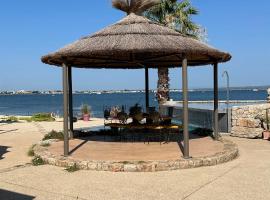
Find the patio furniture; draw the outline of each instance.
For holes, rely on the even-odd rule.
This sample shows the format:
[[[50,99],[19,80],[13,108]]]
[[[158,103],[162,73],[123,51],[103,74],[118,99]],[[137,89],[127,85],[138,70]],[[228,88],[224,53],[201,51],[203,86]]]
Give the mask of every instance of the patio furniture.
[[[170,131],[173,130],[177,130],[182,129],[182,125],[178,125],[172,124],[168,125],[154,124],[136,124],[130,123],[130,124],[112,123],[108,123],[104,126],[110,127],[115,133],[119,133],[119,130],[123,129],[134,130],[143,130],[158,131],[160,144],[161,144],[161,141],[162,133],[164,133],[166,137],[166,142],[168,143],[170,138]],[[145,135],[147,135],[147,141],[149,145],[149,133],[148,135],[145,131]],[[168,130],[169,132],[161,132],[164,130]],[[145,140],[144,141],[145,143]]]

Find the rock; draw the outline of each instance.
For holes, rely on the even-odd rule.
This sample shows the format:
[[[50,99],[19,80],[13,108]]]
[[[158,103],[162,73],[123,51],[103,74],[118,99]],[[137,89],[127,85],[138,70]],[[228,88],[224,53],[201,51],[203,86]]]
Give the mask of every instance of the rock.
[[[97,170],[97,163],[91,162],[89,162],[88,165],[88,169],[91,170]]]
[[[88,168],[88,161],[80,161],[78,164],[79,169],[87,170]]]
[[[231,136],[243,138],[251,138],[249,139],[261,138],[262,136],[263,129],[261,128],[252,128],[246,127],[234,126],[236,127],[232,127]]]
[[[136,165],[134,164],[125,164],[124,167],[124,171],[127,172],[136,172],[137,170]]]
[[[123,164],[119,163],[113,163],[110,167],[110,171],[115,172],[120,172],[124,170]]]
[[[259,119],[256,119],[257,116],[260,115],[264,114],[265,110],[265,109],[270,108],[270,104],[266,103],[268,104],[258,104],[245,106],[241,106],[233,107],[232,110],[232,128],[231,135],[236,137],[249,138],[258,138],[262,137],[262,134],[263,130],[260,123],[261,123]]]

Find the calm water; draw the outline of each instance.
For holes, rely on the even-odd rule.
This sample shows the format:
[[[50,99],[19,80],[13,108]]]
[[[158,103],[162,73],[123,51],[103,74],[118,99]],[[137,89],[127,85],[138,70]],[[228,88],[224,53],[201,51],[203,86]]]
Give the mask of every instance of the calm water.
[[[52,112],[60,114],[62,113],[62,95],[16,95],[12,96],[0,96],[0,115],[31,115],[35,113],[42,112]],[[91,105],[94,117],[101,117],[103,114],[103,106],[109,106],[124,105],[128,108],[136,103],[138,103],[144,107],[144,93],[128,93],[124,94],[78,94],[74,95],[74,111],[80,113],[80,106],[84,103]],[[267,92],[264,90],[260,90],[256,92],[251,90],[236,90],[231,92],[230,96],[231,100],[266,100],[267,96]],[[209,91],[195,91],[189,93],[189,100],[213,100],[213,92]],[[171,92],[171,98],[175,100],[181,100],[181,92]],[[150,106],[157,106],[157,102],[155,100],[154,94],[150,92]],[[219,98],[222,100],[226,100],[226,92],[222,90],[219,94]]]

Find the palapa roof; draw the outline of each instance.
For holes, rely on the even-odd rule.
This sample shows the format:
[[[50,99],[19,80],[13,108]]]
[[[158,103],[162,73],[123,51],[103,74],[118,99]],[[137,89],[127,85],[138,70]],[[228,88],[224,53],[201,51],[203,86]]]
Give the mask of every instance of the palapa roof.
[[[54,53],[52,53],[42,57],[42,62],[53,65],[60,66],[64,63],[73,67],[88,68],[144,68],[145,65],[150,68],[167,67],[181,67],[182,61],[185,56],[188,60],[188,65],[192,66],[212,64],[216,62],[225,62],[231,60],[231,55],[227,53],[218,50],[206,44],[192,38],[183,35],[169,28],[152,21],[142,16],[140,16],[131,12],[130,14],[118,22],[92,35],[84,37],[66,46]]]

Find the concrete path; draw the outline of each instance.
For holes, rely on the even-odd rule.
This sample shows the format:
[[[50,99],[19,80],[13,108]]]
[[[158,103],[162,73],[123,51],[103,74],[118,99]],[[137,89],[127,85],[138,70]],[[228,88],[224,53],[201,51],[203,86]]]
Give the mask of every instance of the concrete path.
[[[26,155],[27,150],[31,144],[42,138],[42,134],[34,124],[30,123],[15,125],[4,125],[0,124],[0,146],[8,147],[0,159],[0,199],[30,199],[90,199],[97,200],[102,199],[117,200],[132,199],[136,200],[145,199],[151,199],[156,200],[160,199],[177,200],[183,199],[192,200],[229,200],[234,199],[249,200],[266,200],[270,199],[270,142],[261,140],[251,140],[235,138],[229,138],[239,145],[240,153],[240,157],[232,162],[216,166],[176,171],[151,173],[123,173],[80,171],[72,173],[68,173],[64,169],[52,166],[46,166],[35,167],[27,164],[31,160]],[[9,132],[1,131],[4,129],[11,130]],[[15,131],[11,131],[13,129],[19,129]]]

